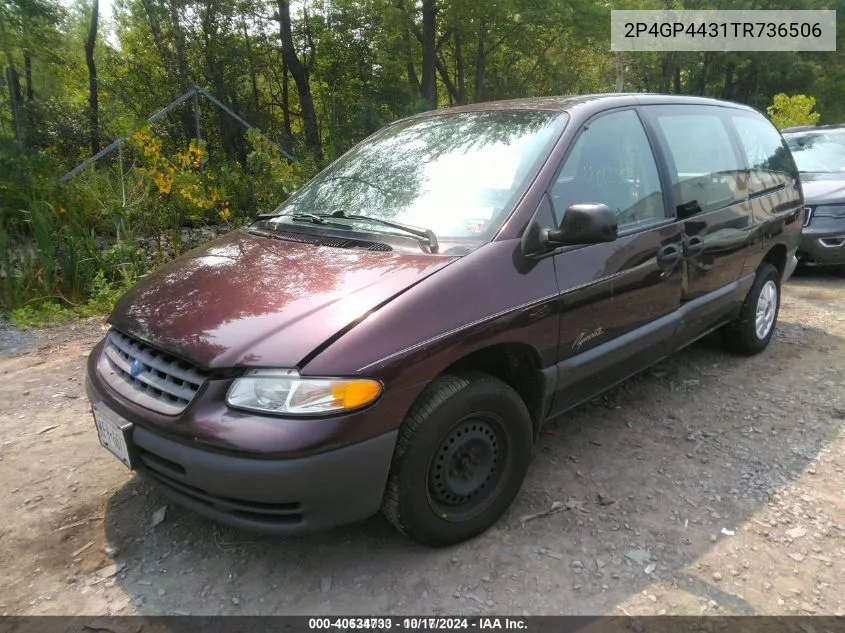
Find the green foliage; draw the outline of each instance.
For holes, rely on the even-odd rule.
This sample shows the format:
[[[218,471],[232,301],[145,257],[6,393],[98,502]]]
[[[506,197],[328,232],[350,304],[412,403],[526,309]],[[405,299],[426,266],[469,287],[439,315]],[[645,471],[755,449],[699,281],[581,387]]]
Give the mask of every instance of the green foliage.
[[[34,304],[28,304],[12,310],[9,319],[12,324],[23,329],[47,327],[69,322],[79,317],[76,312],[51,301],[42,301]]]
[[[607,3],[573,0],[319,0],[290,4],[293,41],[301,68],[281,61],[277,2],[198,0],[125,0],[115,4],[113,21],[102,23],[94,53],[98,76],[100,135],[104,144],[133,130],[142,131],[138,138],[61,185],[59,176],[89,156],[88,73],[83,52],[91,6],[86,0],[8,0],[0,3],[0,57],[4,79],[0,84],[0,310],[20,310],[24,322],[45,322],[59,314],[106,310],[121,290],[181,250],[184,228],[223,223],[238,228],[259,212],[273,210],[320,168],[390,121],[431,108],[420,81],[426,73],[435,75],[437,107],[516,97],[603,92],[615,90],[682,93],[722,98],[766,109],[778,126],[845,120],[845,49],[829,53],[769,52],[612,53],[608,42],[611,9],[724,8],[712,0],[617,0]],[[145,120],[195,84],[203,86],[263,132],[249,131],[207,101],[190,99],[145,129]],[[423,5],[433,5],[434,17],[433,68],[423,68]],[[304,137],[308,95],[317,125],[322,162]],[[814,9],[829,7],[816,0],[771,0],[765,8]],[[838,41],[845,39],[845,20],[837,21]],[[291,162],[280,153],[271,139],[297,158]]]
[[[779,129],[783,129],[787,127],[802,125],[814,125],[818,123],[820,115],[813,111],[816,103],[815,98],[800,94],[792,96],[780,93],[774,96],[773,104],[767,108],[767,112],[774,125]]]

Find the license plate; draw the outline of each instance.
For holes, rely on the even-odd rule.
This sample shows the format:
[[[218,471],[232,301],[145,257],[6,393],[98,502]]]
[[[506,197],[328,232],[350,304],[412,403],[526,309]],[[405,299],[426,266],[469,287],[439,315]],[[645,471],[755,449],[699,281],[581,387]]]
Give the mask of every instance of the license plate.
[[[108,450],[126,466],[131,469],[134,467],[131,450],[131,432],[133,424],[102,405],[99,404],[93,407],[94,419],[101,445]]]

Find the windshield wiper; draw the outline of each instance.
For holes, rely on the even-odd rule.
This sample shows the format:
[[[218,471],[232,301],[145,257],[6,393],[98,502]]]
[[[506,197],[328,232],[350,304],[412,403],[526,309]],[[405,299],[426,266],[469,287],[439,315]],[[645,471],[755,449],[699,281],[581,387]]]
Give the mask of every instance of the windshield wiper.
[[[438,243],[436,235],[432,230],[425,228],[421,229],[404,224],[369,216],[354,214],[349,214],[341,210],[330,213],[330,217],[358,220],[369,221],[400,230],[420,238],[426,240],[432,253],[436,253],[438,249]]]
[[[289,216],[292,220],[299,221],[309,221],[316,224],[330,224],[326,220],[319,216],[315,214],[309,213],[296,213]]]
[[[294,221],[309,222],[316,224],[349,229],[347,225],[340,223],[328,221],[324,218],[329,216],[326,214],[319,215],[311,213],[278,214],[262,214],[257,217],[257,220],[266,220],[279,222],[284,218],[289,218]]]

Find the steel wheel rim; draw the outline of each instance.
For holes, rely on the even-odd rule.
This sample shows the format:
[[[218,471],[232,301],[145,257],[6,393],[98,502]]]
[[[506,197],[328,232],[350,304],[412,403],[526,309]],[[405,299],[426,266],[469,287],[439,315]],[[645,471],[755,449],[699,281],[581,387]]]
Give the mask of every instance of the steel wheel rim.
[[[484,511],[496,497],[496,492],[502,483],[508,454],[508,447],[501,420],[490,415],[474,415],[465,418],[451,428],[438,445],[430,462],[427,477],[427,494],[430,505],[439,517],[446,520],[457,522],[470,520]]]
[[[757,339],[764,340],[770,332],[774,324],[777,309],[778,297],[777,287],[774,281],[768,279],[761,289],[756,308],[756,319],[755,321]]]

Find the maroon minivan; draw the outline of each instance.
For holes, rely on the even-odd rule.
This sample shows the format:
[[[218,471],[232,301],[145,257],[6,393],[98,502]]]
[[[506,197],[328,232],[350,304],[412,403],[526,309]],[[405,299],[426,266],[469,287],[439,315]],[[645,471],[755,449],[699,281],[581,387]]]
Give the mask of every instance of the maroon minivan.
[[[410,537],[432,546],[455,543],[483,532],[507,509],[522,485],[540,425],[716,329],[728,349],[749,355],[764,350],[774,333],[782,282],[793,272],[804,204],[795,164],[779,133],[761,114],[744,106],[701,98],[615,94],[488,103],[430,112],[395,122],[350,150],[269,215],[184,255],[141,281],[120,300],[109,319],[112,329],[90,355],[87,386],[101,443],[130,468],[136,470],[176,502],[232,526],[277,533],[314,530],[362,519],[379,511]]]

